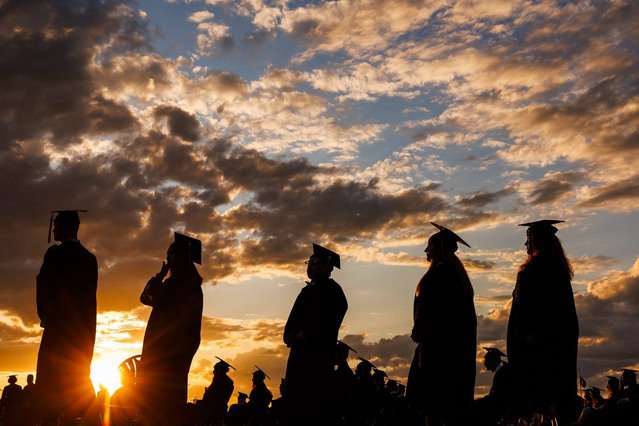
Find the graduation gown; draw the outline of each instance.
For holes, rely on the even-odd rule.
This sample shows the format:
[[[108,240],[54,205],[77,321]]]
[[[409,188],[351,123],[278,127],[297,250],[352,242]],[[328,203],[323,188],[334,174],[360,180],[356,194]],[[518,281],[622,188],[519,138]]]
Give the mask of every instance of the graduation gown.
[[[98,274],[97,258],[91,253],[77,240],[71,240],[49,247],[36,280],[37,286],[36,301],[38,314],[44,329],[38,355],[36,378],[37,389],[43,404],[43,413],[45,417],[55,416],[64,411],[73,416],[82,416],[96,397],[89,377],[95,341],[97,308],[96,297]]]
[[[518,399],[521,405],[531,409],[542,410],[553,404],[560,404],[570,407],[576,395],[577,353],[579,330],[578,321],[570,279],[566,274],[559,261],[548,256],[541,254],[536,256],[518,273],[508,325],[507,345],[508,357],[516,380]]]
[[[153,307],[146,328],[143,343],[138,381],[144,411],[143,416],[149,424],[172,424],[175,416],[179,416],[187,401],[188,374],[192,359],[199,347],[203,304],[203,296],[201,288],[201,278],[194,275],[177,277],[173,275],[163,281],[157,276],[150,279],[141,296],[142,303]]]
[[[223,422],[227,412],[228,404],[233,392],[234,386],[234,382],[225,374],[214,375],[214,377],[211,385],[204,394],[202,403],[204,415],[204,423],[207,424],[221,425]]]
[[[300,398],[310,400],[315,398],[324,399],[329,385],[335,358],[335,350],[339,329],[348,307],[346,298],[340,285],[329,277],[321,281],[308,283],[301,291],[296,300],[285,325],[283,338],[284,342],[290,349],[286,372],[287,394],[294,398]]]
[[[417,286],[414,302],[414,325],[412,333],[418,343],[409,373],[407,393],[407,398],[426,415],[438,415],[442,416],[459,415],[472,407],[475,381],[476,328],[477,324],[471,283],[465,273],[453,264],[445,263],[432,264]]]

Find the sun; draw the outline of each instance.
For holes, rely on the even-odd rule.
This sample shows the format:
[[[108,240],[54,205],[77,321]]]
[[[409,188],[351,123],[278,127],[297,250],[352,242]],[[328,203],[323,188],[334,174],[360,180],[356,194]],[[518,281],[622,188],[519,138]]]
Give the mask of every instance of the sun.
[[[99,389],[100,385],[104,385],[108,390],[111,395],[113,392],[121,386],[120,377],[118,367],[121,361],[119,358],[101,357],[92,361],[90,378],[97,393]]]

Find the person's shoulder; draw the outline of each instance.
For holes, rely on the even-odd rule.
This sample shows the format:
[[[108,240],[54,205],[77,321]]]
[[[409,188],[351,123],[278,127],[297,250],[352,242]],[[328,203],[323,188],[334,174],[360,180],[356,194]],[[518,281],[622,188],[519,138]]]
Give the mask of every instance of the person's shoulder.
[[[61,253],[62,253],[63,249],[61,244],[54,244],[50,246],[46,250],[45,254],[45,258],[55,256]]]

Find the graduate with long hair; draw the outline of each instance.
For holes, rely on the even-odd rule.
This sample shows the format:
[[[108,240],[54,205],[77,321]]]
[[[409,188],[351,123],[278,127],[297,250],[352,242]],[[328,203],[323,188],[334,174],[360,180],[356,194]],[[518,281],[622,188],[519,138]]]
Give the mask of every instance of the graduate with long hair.
[[[457,425],[467,424],[474,397],[476,341],[476,329],[477,323],[473,298],[474,293],[471,283],[463,265],[455,254],[458,242],[470,247],[467,243],[451,230],[431,222],[440,231],[430,237],[425,251],[430,264],[429,268],[417,286],[414,302],[414,326],[410,337],[418,344],[409,373],[407,395],[410,403],[424,415],[426,425]]]
[[[577,377],[577,354],[579,327],[571,283],[573,269],[556,234],[557,230],[553,225],[564,221],[542,220],[519,225],[528,227],[525,245],[528,257],[525,263],[520,267],[514,291],[508,326],[507,347],[508,356],[515,376],[517,408],[522,415],[538,413],[553,417],[559,424],[573,422]]]

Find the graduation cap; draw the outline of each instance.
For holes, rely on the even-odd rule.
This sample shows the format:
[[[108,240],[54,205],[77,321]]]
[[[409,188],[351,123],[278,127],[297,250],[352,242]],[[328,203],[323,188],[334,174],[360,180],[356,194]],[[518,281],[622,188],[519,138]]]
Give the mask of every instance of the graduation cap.
[[[384,377],[388,377],[387,373],[385,371],[375,368],[373,368],[374,375],[380,375]]]
[[[492,347],[482,347],[483,349],[487,351],[487,355],[489,354],[501,357],[507,357],[507,355],[500,350],[500,349]]]
[[[55,210],[50,212],[50,219],[48,235],[48,243],[52,242],[51,241],[51,236],[52,228],[54,223],[63,223],[72,225],[79,226],[80,223],[79,214],[77,213],[82,212],[86,214],[87,210],[80,209],[78,210]]]
[[[340,340],[337,340],[337,349],[340,350],[344,350],[351,351],[355,353],[357,353],[357,351],[344,342]]]
[[[368,360],[359,356],[358,355],[358,359],[362,362],[359,363],[362,364],[372,369],[373,369],[377,368]]]
[[[456,243],[458,242],[470,248],[472,247],[453,231],[445,227],[434,222],[429,222],[440,231],[443,237],[444,238],[448,240]]]
[[[518,226],[524,226],[529,227],[529,231],[536,234],[547,234],[554,235],[559,230],[552,225],[556,224],[566,222],[562,220],[549,220],[545,219],[526,223],[519,224]]]
[[[238,398],[246,399],[248,398],[248,394],[241,392],[238,391]]]
[[[269,379],[269,380],[271,379],[261,368],[256,365],[255,364],[255,368],[257,369],[254,373],[253,371],[253,375],[258,375],[264,378],[264,377]]]
[[[324,261],[328,261],[330,266],[333,266],[339,269],[341,265],[340,260],[340,256],[336,253],[326,248],[315,243],[312,243],[313,251],[313,255],[310,257],[315,257],[320,259]]]
[[[202,245],[200,240],[193,238],[177,232],[174,232],[175,243],[188,248],[190,255],[192,261],[198,264],[201,264]]]
[[[15,375],[11,375],[7,376],[10,382],[12,380],[17,381],[17,376]]]
[[[606,377],[610,380],[614,380],[619,381],[619,379],[617,377],[613,376],[608,376]]]
[[[233,370],[237,370],[234,367],[227,362],[221,358],[217,356],[214,357],[220,361],[214,365],[217,366],[218,364],[227,367],[227,372],[229,367],[233,369]]]

